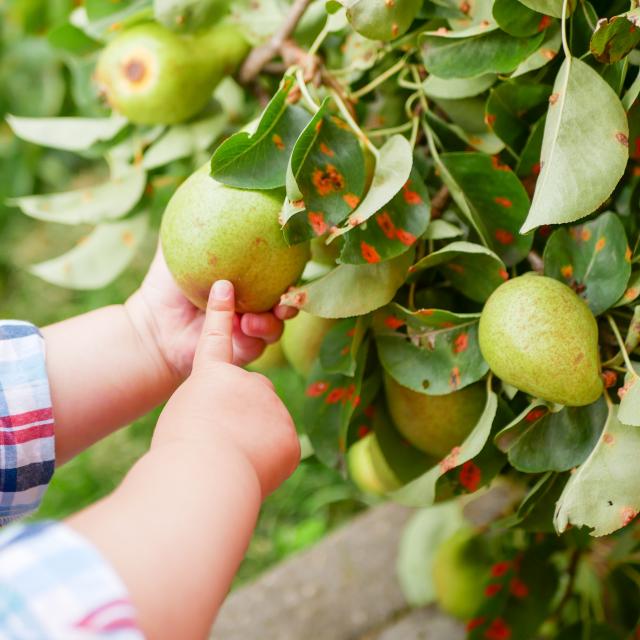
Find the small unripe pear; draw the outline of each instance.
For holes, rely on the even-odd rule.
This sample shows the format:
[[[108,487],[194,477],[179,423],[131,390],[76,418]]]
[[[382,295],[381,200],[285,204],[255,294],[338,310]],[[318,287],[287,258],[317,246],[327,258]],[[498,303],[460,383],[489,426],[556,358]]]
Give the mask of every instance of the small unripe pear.
[[[567,286],[552,278],[529,274],[508,281],[497,288],[486,302],[479,324],[479,343],[482,354],[494,373],[505,382],[535,397],[568,406],[583,406],[595,402],[603,392],[603,385],[600,375],[597,323],[588,306]]]
[[[465,527],[457,532],[450,538],[442,543],[436,551],[432,571],[437,600],[441,609],[448,614],[463,620],[468,620],[477,614],[485,599],[484,589],[490,574],[491,561],[485,541],[471,527]]]
[[[419,393],[401,385],[389,375],[385,373],[384,382],[388,408],[393,421],[398,430],[409,442],[422,451],[439,458],[446,456],[452,449],[463,442],[476,425],[483,411],[486,400],[485,384],[481,383],[474,384],[452,393],[438,396]]]
[[[294,318],[286,322],[282,340],[282,347],[286,358],[297,373],[305,377],[309,374],[313,364],[319,354],[323,339],[336,321],[332,319],[321,318],[302,311]]]
[[[368,39],[387,41],[398,37],[406,32],[417,15],[422,5],[422,0],[354,0],[348,5],[346,13],[348,20],[356,31]]]
[[[376,495],[382,495],[400,488],[401,483],[385,459],[376,436],[373,432],[366,435],[350,447],[347,454],[347,461],[350,476],[356,486],[364,492]]]
[[[94,79],[111,107],[125,116],[132,122],[140,124],[172,124],[184,121],[199,112],[208,102],[215,87],[224,76],[233,72],[248,51],[248,44],[234,25],[221,24],[198,35],[179,35],[157,23],[144,23],[127,30],[112,40],[100,54]]]
[[[270,310],[279,300],[282,293],[299,278],[309,257],[308,243],[287,246],[278,219],[285,193],[278,191],[241,190],[225,186],[211,178],[207,163],[193,174],[180,186],[167,205],[161,227],[161,239],[164,256],[170,271],[187,298],[199,308],[205,309],[213,281],[225,279],[234,283],[237,312],[262,312]]]

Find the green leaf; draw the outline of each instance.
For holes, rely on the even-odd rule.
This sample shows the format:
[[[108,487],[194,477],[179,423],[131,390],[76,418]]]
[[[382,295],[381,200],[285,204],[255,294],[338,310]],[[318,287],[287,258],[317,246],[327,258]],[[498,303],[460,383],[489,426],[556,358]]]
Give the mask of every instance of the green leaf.
[[[441,177],[450,189],[453,198],[469,221],[475,227],[484,243],[497,254],[509,266],[515,264],[527,255],[533,238],[519,235],[519,229],[526,216],[529,205],[529,198],[522,184],[509,167],[500,163],[499,159],[478,153],[450,153],[439,156],[443,170]]]
[[[620,398],[620,404],[618,410],[618,418],[622,424],[636,427],[640,426],[640,388],[638,372],[640,369],[640,363],[632,363],[635,367],[626,373],[623,387],[617,391]]]
[[[607,64],[614,63],[626,57],[640,42],[640,9],[635,9],[624,14],[607,19],[603,19],[598,22],[590,42],[590,51],[598,61]]]
[[[640,454],[640,430],[635,427],[625,425],[620,422],[617,415],[618,408],[614,405],[609,408],[609,415],[601,438],[589,457],[571,476],[557,504],[554,521],[557,531],[562,534],[569,525],[590,527],[592,536],[607,535],[627,525],[635,518],[640,508],[640,475],[637,471],[637,464]]]
[[[541,68],[548,64],[556,58],[561,46],[561,30],[559,24],[555,24],[544,31],[544,39],[539,48],[535,51],[527,58],[519,64],[515,71],[511,75],[512,79]]]
[[[413,507],[429,506],[433,504],[436,494],[436,483],[441,476],[455,468],[459,467],[479,454],[482,450],[490,435],[493,421],[497,410],[497,396],[488,388],[487,401],[483,413],[474,429],[459,447],[455,447],[449,455],[437,465],[418,478],[409,483],[391,495],[394,501]]]
[[[536,122],[531,129],[530,133],[526,142],[522,149],[518,163],[516,167],[516,174],[521,178],[537,178],[540,172],[540,158],[542,146],[546,116],[546,114]]]
[[[417,392],[430,395],[444,395],[463,388],[481,379],[488,372],[488,366],[481,355],[478,342],[478,330],[479,314],[462,314],[436,309],[425,309],[412,312],[395,303],[379,311],[375,316],[374,325],[379,358],[386,371],[400,384]],[[406,333],[399,330],[406,326]]]
[[[287,167],[291,153],[298,137],[310,120],[309,114],[302,108],[288,103],[288,96],[296,82],[290,77],[284,80],[282,85],[264,111],[255,133],[251,134],[241,131],[233,135],[217,148],[211,160],[211,175],[220,182],[237,188],[252,189],[270,189],[284,186]]]
[[[423,90],[426,95],[433,98],[452,99],[459,99],[477,96],[485,91],[489,88],[496,82],[497,78],[496,74],[491,73],[469,78],[458,78],[448,79],[440,78],[433,74],[429,75],[423,83]]]
[[[126,267],[134,256],[148,229],[148,214],[142,213],[132,218],[116,223],[102,224],[96,227],[92,233],[68,253],[48,261],[33,266],[29,269],[33,274],[50,283],[63,287],[74,289],[100,289],[114,280]]]
[[[9,115],[6,120],[15,134],[20,138],[39,145],[70,151],[84,151],[97,142],[110,140],[127,124],[127,120],[121,116],[115,115],[109,118],[26,118]]]
[[[364,155],[358,138],[344,121],[336,116],[328,116],[328,98],[297,139],[289,163],[286,176],[287,197],[281,218],[287,240],[291,243],[322,235],[339,223],[358,206],[362,199],[366,184],[366,175]]]
[[[530,211],[522,230],[523,234],[541,225],[571,222],[592,213],[608,198],[623,174],[628,160],[628,126],[625,112],[618,97],[604,80],[590,67],[580,60],[571,58],[564,61],[556,79],[545,126],[541,160],[541,170]]]
[[[172,29],[179,29],[191,32],[214,23],[226,14],[232,0],[153,0],[155,20]]]
[[[316,316],[330,318],[342,318],[366,314],[387,304],[394,296],[396,292],[406,279],[407,271],[413,260],[413,252],[409,251],[395,259],[378,264],[356,265],[340,265],[321,278],[301,287],[292,289],[282,296],[280,303],[302,309]]]
[[[560,496],[568,479],[567,474],[560,474],[549,472],[541,476],[531,489],[518,508],[514,521],[517,526],[527,531],[544,532],[554,533],[553,519],[556,503]]]
[[[74,55],[81,56],[92,53],[100,49],[101,44],[89,36],[83,31],[72,24],[67,22],[50,30],[47,36],[49,43],[54,47],[68,52]]]
[[[501,450],[508,453],[509,461],[513,467],[526,473],[537,473],[549,471],[567,471],[585,461],[597,443],[607,419],[607,405],[603,398],[585,407],[567,407],[553,414],[542,402],[535,402],[496,435],[495,442]]]
[[[408,251],[426,230],[430,217],[430,209],[429,194],[419,173],[413,168],[410,178],[388,204],[366,222],[355,227],[344,236],[345,241],[340,257],[341,263],[360,264],[389,260]]]
[[[437,219],[431,221],[424,235],[425,239],[440,240],[449,239],[457,237],[463,234],[463,231],[457,226],[443,219]]]
[[[475,302],[484,302],[498,286],[508,279],[508,274],[503,263],[497,255],[483,246],[464,241],[459,241],[449,244],[440,250],[430,254],[411,267],[410,271],[414,273],[430,268],[439,267],[445,277],[449,279],[453,286]]]
[[[27,196],[10,200],[11,204],[19,207],[26,215],[41,220],[73,225],[84,223],[94,224],[119,218],[129,212],[138,202],[143,195],[146,184],[146,173],[138,169],[133,169],[122,175],[95,186],[64,193],[35,196]]]
[[[391,199],[405,187],[409,179],[413,163],[412,148],[407,139],[401,135],[394,135],[387,140],[379,152],[370,186],[363,199],[348,217],[343,227],[332,232],[330,238],[341,235],[362,224],[391,201]]]
[[[534,11],[558,18],[562,18],[562,12],[563,0],[519,0],[519,2]],[[573,11],[577,3],[577,0],[568,0],[567,13],[569,16]]]
[[[425,606],[435,601],[437,595],[432,577],[433,563],[436,552],[441,543],[448,539],[466,523],[459,502],[448,502],[417,511],[406,524],[399,544],[396,568],[399,582],[408,604],[414,607]]]
[[[493,7],[493,16],[496,21],[502,30],[511,35],[517,37],[525,37],[535,35],[549,27],[553,22],[546,16],[541,14],[526,7],[518,0],[495,0]]]
[[[223,132],[229,121],[229,116],[225,113],[217,113],[210,117],[187,124],[175,125],[167,129],[163,136],[156,141],[145,151],[142,165],[144,169],[149,170],[157,168],[184,157],[192,156],[200,152],[206,151],[211,145]]]
[[[616,304],[625,291],[631,274],[631,251],[628,245],[624,228],[618,216],[611,212],[606,212],[590,222],[568,228],[559,229],[552,234],[545,247],[544,256],[545,275],[551,276],[573,288],[588,304],[595,316]]]
[[[486,119],[490,127],[515,155],[519,156],[529,136],[530,128],[544,113],[548,99],[551,93],[551,87],[543,84],[519,81],[507,81],[492,89],[486,104]]]
[[[428,71],[441,78],[469,78],[488,73],[508,73],[514,70],[541,45],[545,35],[541,34],[535,37],[523,39],[513,37],[493,27],[474,27],[464,31],[453,31],[446,34],[427,33],[421,37],[423,61]]]
[[[348,376],[354,376],[356,368],[356,357],[369,325],[369,317],[362,316],[355,318],[347,318],[338,322],[329,330],[322,343],[319,356],[322,369],[328,373],[336,373]]]

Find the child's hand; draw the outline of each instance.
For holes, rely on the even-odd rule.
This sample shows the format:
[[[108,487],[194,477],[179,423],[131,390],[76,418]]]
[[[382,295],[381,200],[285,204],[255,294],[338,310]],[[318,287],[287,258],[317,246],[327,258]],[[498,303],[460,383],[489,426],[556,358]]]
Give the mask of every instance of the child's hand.
[[[159,421],[151,448],[168,445],[175,449],[176,443],[191,445],[203,452],[223,449],[230,446],[231,451],[239,451],[249,462],[255,471],[264,496],[276,488],[293,472],[299,461],[300,454],[299,443],[291,416],[275,392],[272,383],[262,375],[246,371],[232,364],[235,346],[232,339],[235,318],[233,285],[226,281],[218,281],[212,288],[191,374],[169,401]]]
[[[205,315],[189,302],[174,282],[159,248],[148,273],[140,288],[126,303],[127,310],[136,329],[143,339],[149,341],[151,347],[155,346],[164,360],[180,380],[184,379],[190,372],[198,339],[202,330]],[[279,340],[283,330],[283,320],[293,317],[297,312],[292,307],[276,306],[272,313],[234,315],[233,328],[234,364],[243,366],[260,356],[266,345]]]

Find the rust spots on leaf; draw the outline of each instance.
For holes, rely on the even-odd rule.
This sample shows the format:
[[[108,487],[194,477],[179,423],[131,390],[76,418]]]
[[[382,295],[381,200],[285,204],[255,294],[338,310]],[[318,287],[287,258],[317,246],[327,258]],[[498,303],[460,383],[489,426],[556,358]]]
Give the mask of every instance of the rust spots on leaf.
[[[539,161],[532,166],[532,175],[537,176],[539,175],[541,171],[542,165]]]
[[[502,280],[506,281],[509,279],[509,275],[507,271],[505,269],[501,268],[498,273],[500,277]]]
[[[393,330],[396,330],[404,325],[405,325],[405,321],[398,318],[395,316],[391,315],[385,318],[384,323],[387,327]]]
[[[328,390],[329,386],[328,382],[322,381],[317,381],[312,383],[307,387],[306,392],[307,397],[319,397],[323,395]]]
[[[399,27],[397,23],[393,23],[391,27],[391,33],[394,38],[398,36],[399,32]]]
[[[354,326],[347,331],[346,334],[347,337],[354,337],[356,332],[356,327]]]
[[[446,268],[460,275],[462,275],[466,272],[464,266],[453,262],[452,262],[445,264],[445,268]]]
[[[454,367],[450,373],[449,382],[449,386],[454,390],[458,389],[460,385],[461,381],[460,372],[459,367]]]
[[[617,141],[621,144],[626,147],[629,147],[629,142],[628,138],[626,134],[622,132],[617,132],[615,136]]]
[[[606,238],[604,237],[600,237],[596,243],[595,248],[595,252],[600,252],[606,245]]]
[[[469,336],[467,332],[463,332],[457,335],[453,343],[453,353],[457,354],[461,353],[467,350],[469,341]]]
[[[472,461],[467,461],[462,466],[459,473],[458,479],[461,485],[471,493],[475,492],[478,488],[481,482],[482,474],[480,467]]]
[[[546,29],[552,24],[552,20],[550,16],[544,15],[543,15],[539,22],[537,30],[540,32],[544,31]]]
[[[403,229],[396,229],[396,236],[399,241],[406,246],[410,246],[415,243],[417,239],[414,235],[407,231]]]
[[[384,211],[379,214],[375,218],[377,223],[380,227],[385,235],[388,239],[393,240],[395,236],[396,229],[394,224],[388,212]]]
[[[458,466],[458,458],[461,452],[461,447],[457,446],[453,447],[449,454],[442,460],[441,460],[439,464],[441,472],[444,474]]]
[[[135,238],[133,233],[129,231],[124,231],[122,234],[121,238],[124,245],[130,247],[135,243]]]
[[[275,146],[278,150],[282,151],[285,149],[285,145],[283,140],[280,135],[276,134],[272,135],[272,140]]]
[[[635,384],[638,379],[637,377],[630,377],[624,384],[617,392],[620,399],[622,399]]]
[[[319,119],[316,124],[314,128],[315,128],[316,133],[319,133],[321,130],[323,126],[324,122],[322,119]]]
[[[640,291],[638,288],[634,287],[629,287],[625,292],[623,297],[627,300],[633,300],[638,297],[639,294],[640,296]]]
[[[292,306],[298,309],[305,305],[308,295],[305,291],[301,290],[292,289],[290,290],[281,297],[280,303],[287,306]]]
[[[359,439],[362,439],[372,431],[370,427],[368,426],[363,424],[358,427],[357,435]]]
[[[334,151],[329,148],[325,143],[321,143],[320,146],[320,150],[323,154],[328,156],[330,157],[334,157],[335,155]]]
[[[423,203],[422,199],[418,193],[410,189],[411,184],[411,180],[408,180],[405,184],[402,189],[403,193],[403,198],[406,203],[410,205],[418,205]]]
[[[491,577],[497,578],[501,577],[506,574],[510,567],[511,563],[507,561],[502,561],[495,564],[491,567],[490,573]]]
[[[417,313],[418,315],[425,316],[432,316],[434,313],[434,309],[429,308],[427,309],[420,309]]]
[[[500,618],[497,618],[491,622],[484,634],[485,640],[510,640],[512,636],[511,628],[507,625],[505,621]]]
[[[374,418],[376,414],[376,407],[373,405],[368,405],[364,410],[363,412],[366,417],[370,419]]]
[[[534,422],[543,417],[547,413],[547,409],[543,407],[536,407],[529,411],[526,415],[524,419],[525,421],[530,423]]]
[[[601,376],[604,385],[606,389],[613,387],[617,382],[617,374],[614,370],[607,369],[602,372]]]
[[[559,93],[554,93],[550,95],[549,100],[549,104],[553,106],[554,105],[558,102],[559,98]]]
[[[343,199],[348,206],[352,209],[356,208],[360,202],[360,198],[356,195],[352,193],[348,193],[343,196]]]
[[[346,388],[336,387],[330,391],[324,401],[328,404],[335,404],[341,401],[345,397],[346,393]]]
[[[498,229],[494,232],[494,236],[499,243],[504,245],[508,245],[514,243],[514,237],[513,233],[507,230],[503,229]]]
[[[513,205],[513,203],[509,198],[499,196],[494,198],[494,202],[501,206],[507,208],[511,208]]]
[[[622,508],[620,513],[621,517],[621,523],[623,527],[628,525],[635,519],[638,514],[637,510],[630,506],[627,506]]]
[[[459,9],[463,14],[467,15],[469,14],[471,10],[471,6],[469,2],[465,0],[459,4]]]
[[[381,261],[381,258],[375,247],[372,246],[363,241],[361,241],[360,245],[362,256],[366,262],[371,263],[377,263]]]
[[[608,445],[612,445],[615,441],[615,437],[610,433],[605,433],[603,437],[603,442]]]
[[[631,248],[628,246],[627,245],[625,252],[625,261],[627,262],[631,262],[632,254]]]
[[[325,197],[335,192],[343,189],[345,185],[345,181],[344,177],[333,164],[327,164],[324,169],[316,168],[312,174],[312,182],[317,192],[321,197]]]
[[[509,588],[510,594],[519,599],[525,599],[529,594],[529,589],[527,585],[521,579],[515,577],[510,581]]]
[[[328,226],[324,218],[324,214],[322,212],[318,212],[308,211],[308,219],[309,223],[313,230],[315,234],[319,236],[324,234],[327,230]]]
[[[569,264],[561,267],[560,272],[561,270],[561,275],[566,279],[571,279],[573,275],[574,271],[573,265]]]
[[[484,121],[487,127],[492,128],[496,121],[496,115],[494,114],[486,113],[484,117]]]
[[[500,158],[498,155],[494,155],[492,156],[491,157],[491,162],[494,169],[502,171],[511,171],[511,168],[506,164],[501,163]]]
[[[546,59],[550,61],[554,59],[557,55],[557,52],[551,49],[546,48],[542,48],[539,50],[541,55]]]
[[[385,6],[390,9],[394,7],[395,5],[395,0],[385,0]]]
[[[486,618],[483,616],[479,616],[481,617],[473,618],[467,622],[466,627],[466,631],[468,632],[472,631],[477,628],[481,627],[486,622]]]
[[[339,128],[343,130],[350,131],[351,131],[350,127],[349,126],[345,121],[340,118],[336,116],[332,116],[331,121]]]
[[[498,583],[492,583],[487,585],[485,589],[484,593],[486,597],[493,597],[497,595],[502,589],[502,584]]]

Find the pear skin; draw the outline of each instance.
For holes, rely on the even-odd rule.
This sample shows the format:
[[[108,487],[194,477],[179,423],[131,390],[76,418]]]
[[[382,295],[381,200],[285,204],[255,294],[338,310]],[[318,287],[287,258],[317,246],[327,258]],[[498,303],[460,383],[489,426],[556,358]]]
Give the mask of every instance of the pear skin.
[[[224,76],[233,72],[248,51],[248,45],[236,27],[224,23],[198,35],[179,35],[156,23],[144,23],[130,28],[112,40],[101,53],[96,66],[95,81],[111,107],[136,124],[172,124],[184,121],[202,110],[210,99],[213,89]]]
[[[532,396],[567,406],[583,406],[595,402],[603,392],[603,384],[600,375],[597,323],[586,303],[567,286],[553,278],[529,274],[509,280],[496,289],[487,301],[482,313],[479,328],[479,341],[481,352],[493,372],[505,382]]]
[[[459,619],[468,620],[477,614],[485,599],[484,589],[490,573],[491,560],[483,539],[471,528],[465,527],[441,544],[435,553],[432,573],[438,604],[443,611]]]
[[[401,484],[384,457],[377,439],[374,433],[369,433],[350,447],[347,454],[347,462],[350,476],[356,486],[363,492],[381,496],[400,488]]]
[[[282,293],[299,278],[309,257],[308,243],[287,246],[277,218],[285,195],[278,190],[270,191],[242,190],[225,186],[211,178],[208,163],[188,178],[178,189],[168,204],[163,217],[160,235],[164,256],[175,281],[193,304],[202,309],[206,307],[209,292],[214,280],[229,279],[235,286],[237,312],[267,312],[278,302]]]
[[[302,311],[294,318],[286,322],[282,340],[282,346],[285,356],[296,372],[305,378],[309,373],[314,361],[318,357],[323,339],[336,321],[332,319],[321,318]]]
[[[485,384],[481,383],[474,384],[452,393],[438,396],[418,393],[401,385],[389,375],[385,373],[384,382],[388,408],[393,421],[398,430],[409,442],[422,451],[439,458],[444,458],[452,449],[463,442],[476,425],[483,411],[486,400]]]

